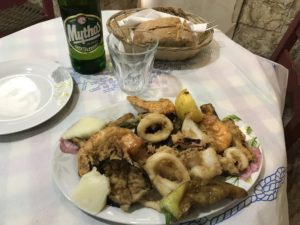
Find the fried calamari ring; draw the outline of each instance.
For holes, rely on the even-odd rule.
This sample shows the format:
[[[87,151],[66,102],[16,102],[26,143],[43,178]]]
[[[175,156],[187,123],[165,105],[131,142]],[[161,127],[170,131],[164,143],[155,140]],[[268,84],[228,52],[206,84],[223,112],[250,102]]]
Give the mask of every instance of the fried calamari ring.
[[[152,183],[157,190],[161,195],[165,196],[169,193],[177,188],[181,184],[191,179],[186,168],[183,164],[180,159],[173,154],[168,152],[157,152],[147,159],[147,160],[144,168],[148,175]]]
[[[247,157],[242,150],[236,147],[230,147],[225,150],[223,154],[224,157],[220,157],[220,162],[222,166],[224,171],[226,171],[230,174],[234,175],[238,174],[242,171],[249,167],[249,161]]]
[[[147,141],[154,143],[162,141],[167,139],[171,133],[173,129],[173,125],[169,118],[162,114],[156,113],[149,113],[143,118],[142,118],[137,127],[137,131],[138,135]],[[152,133],[148,131],[152,129],[154,132]],[[157,126],[159,128],[156,130]]]

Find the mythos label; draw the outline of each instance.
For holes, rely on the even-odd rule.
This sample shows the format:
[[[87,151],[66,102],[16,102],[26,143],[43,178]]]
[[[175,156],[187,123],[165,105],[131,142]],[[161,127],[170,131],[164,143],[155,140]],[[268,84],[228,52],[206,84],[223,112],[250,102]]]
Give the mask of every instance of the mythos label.
[[[73,16],[67,17],[64,22],[65,29],[66,33],[66,36],[70,46],[75,50],[79,52],[86,53],[93,51],[102,43],[102,32],[101,21],[100,17],[94,15],[86,14],[78,14]]]

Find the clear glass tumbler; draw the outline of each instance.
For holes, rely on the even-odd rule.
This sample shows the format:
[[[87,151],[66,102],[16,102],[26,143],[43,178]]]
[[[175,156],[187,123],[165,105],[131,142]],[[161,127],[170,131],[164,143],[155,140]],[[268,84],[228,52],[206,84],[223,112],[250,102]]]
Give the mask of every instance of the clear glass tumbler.
[[[114,74],[122,91],[130,95],[137,95],[141,93],[145,90],[148,85],[154,61],[154,56],[156,52],[158,44],[158,41],[155,37],[152,42],[142,46],[140,45],[135,45],[132,43],[123,42],[117,38],[111,33],[107,38],[107,42],[110,55],[113,67]]]

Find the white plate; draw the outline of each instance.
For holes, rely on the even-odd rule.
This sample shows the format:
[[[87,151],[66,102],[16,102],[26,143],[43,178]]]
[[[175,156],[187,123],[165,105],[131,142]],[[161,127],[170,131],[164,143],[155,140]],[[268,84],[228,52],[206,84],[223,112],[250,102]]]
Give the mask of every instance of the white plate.
[[[29,60],[19,60],[4,62],[0,63],[0,135],[13,133],[33,127],[45,121],[53,116],[61,110],[63,106],[67,103],[72,94],[73,88],[73,81],[71,76],[68,71],[59,66],[60,65],[52,61],[39,59],[31,59]]]
[[[77,184],[78,184],[80,179],[78,175],[77,163],[77,159],[76,155],[62,153],[57,145],[57,147],[54,152],[53,161],[53,175],[55,182],[60,190],[65,196],[68,199],[75,204],[71,198],[72,192]],[[165,224],[165,220],[164,215],[152,209],[140,207],[135,207],[129,214],[116,207],[107,206],[103,211],[96,215],[98,218],[113,222],[125,224],[148,224],[146,225],[155,224]],[[107,108],[98,110],[90,115],[95,116],[108,121],[116,118],[128,112],[136,113],[136,111],[128,102],[123,102],[109,107]],[[225,199],[224,201],[212,206],[193,211],[189,216],[182,221],[191,220],[202,217],[207,216],[219,211],[232,204],[233,202]],[[259,171],[253,173],[250,180],[246,182],[240,179],[237,182],[236,178],[228,179],[227,182],[232,183],[249,191],[252,186],[254,185],[258,178],[262,167],[262,162]],[[243,132],[250,128],[241,121],[237,121],[238,124]],[[246,139],[247,140],[255,138],[254,132],[248,133]],[[66,126],[66,129],[71,125],[70,124]],[[256,138],[256,144],[259,144]]]

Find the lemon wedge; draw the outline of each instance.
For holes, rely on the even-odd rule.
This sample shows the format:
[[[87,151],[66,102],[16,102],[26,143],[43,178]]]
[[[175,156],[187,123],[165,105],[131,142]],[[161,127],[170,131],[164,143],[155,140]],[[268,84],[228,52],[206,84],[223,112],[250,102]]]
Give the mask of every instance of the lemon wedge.
[[[197,123],[201,121],[203,117],[203,114],[200,109],[195,102],[193,98],[187,89],[183,89],[177,96],[175,102],[175,107],[176,113],[179,118],[179,119],[184,120],[187,116],[195,122]]]

